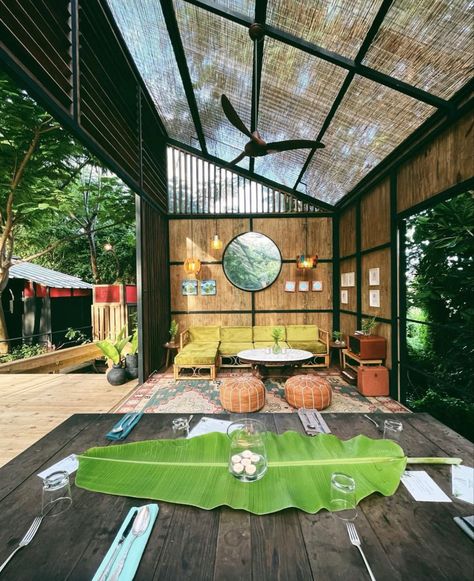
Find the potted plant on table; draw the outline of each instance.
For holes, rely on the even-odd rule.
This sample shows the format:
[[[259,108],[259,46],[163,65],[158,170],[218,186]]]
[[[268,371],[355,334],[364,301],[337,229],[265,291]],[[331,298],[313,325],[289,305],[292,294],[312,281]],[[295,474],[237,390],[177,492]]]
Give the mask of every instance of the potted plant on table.
[[[131,346],[130,352],[125,356],[125,364],[126,374],[128,379],[136,379],[138,376],[138,353],[137,355],[138,347],[138,329],[136,328],[133,334],[130,342]]]
[[[362,332],[363,330],[364,335],[369,336],[373,333],[372,332],[378,324],[376,320],[376,316],[362,319]]]
[[[97,347],[101,350],[108,359],[112,361],[112,369],[109,370],[107,374],[107,379],[110,384],[116,386],[124,384],[127,380],[127,375],[126,370],[123,364],[123,358],[122,354],[125,347],[130,340],[132,336],[125,336],[125,326],[120,332],[115,343],[109,339],[96,342]]]
[[[169,332],[170,334],[170,343],[175,343],[177,334],[178,334],[179,328],[179,324],[174,320],[172,320]]]
[[[343,335],[342,332],[338,331],[333,331],[332,335],[335,343],[339,345],[344,343],[341,339]]]
[[[280,327],[275,327],[272,331],[272,337],[274,341],[274,344],[272,348],[272,352],[275,354],[278,354],[282,352],[282,349],[280,345],[279,346],[279,341],[281,341],[283,337],[283,331]]]

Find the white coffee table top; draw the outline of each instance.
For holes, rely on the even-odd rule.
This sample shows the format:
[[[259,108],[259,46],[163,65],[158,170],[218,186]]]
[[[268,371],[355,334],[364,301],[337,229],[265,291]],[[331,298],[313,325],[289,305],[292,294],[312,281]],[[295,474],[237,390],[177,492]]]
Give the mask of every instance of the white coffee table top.
[[[313,357],[312,353],[308,351],[295,349],[286,349],[285,353],[274,354],[273,352],[268,353],[266,349],[253,349],[251,350],[244,350],[238,353],[236,356],[245,361],[265,364],[266,363],[288,363],[308,360]]]

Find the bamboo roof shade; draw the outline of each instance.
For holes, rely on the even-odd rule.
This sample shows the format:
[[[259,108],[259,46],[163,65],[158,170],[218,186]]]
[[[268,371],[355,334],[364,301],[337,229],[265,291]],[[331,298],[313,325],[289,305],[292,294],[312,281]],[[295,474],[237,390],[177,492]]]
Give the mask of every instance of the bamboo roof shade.
[[[472,52],[473,4],[470,0],[220,0],[107,0],[125,41],[150,92],[172,143],[193,148],[224,163],[236,157],[248,139],[227,121],[220,104],[220,95],[226,94],[246,125],[258,129],[267,141],[301,138],[322,140],[327,147],[316,151],[296,150],[240,162],[240,167],[281,185],[333,205],[351,191],[363,177],[439,108],[449,108],[449,100],[468,83],[472,74]],[[248,26],[255,21],[266,24],[266,35],[257,52],[261,72],[259,82],[255,82],[253,44],[248,35]]]

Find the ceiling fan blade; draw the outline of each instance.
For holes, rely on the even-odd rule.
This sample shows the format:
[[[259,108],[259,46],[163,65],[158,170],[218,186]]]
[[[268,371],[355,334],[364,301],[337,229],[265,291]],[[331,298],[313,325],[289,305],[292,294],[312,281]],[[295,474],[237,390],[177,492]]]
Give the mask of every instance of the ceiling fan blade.
[[[246,155],[245,151],[240,154],[236,158],[229,162],[229,165],[233,165],[237,163],[243,159]]]
[[[318,141],[304,140],[285,140],[287,141],[272,142],[267,144],[266,148],[268,153],[278,152],[303,148],[315,149],[320,148],[325,148],[324,144]]]
[[[253,137],[242,121],[227,97],[223,94],[221,97],[221,101],[222,107],[227,118],[231,124],[251,139],[253,139]]]

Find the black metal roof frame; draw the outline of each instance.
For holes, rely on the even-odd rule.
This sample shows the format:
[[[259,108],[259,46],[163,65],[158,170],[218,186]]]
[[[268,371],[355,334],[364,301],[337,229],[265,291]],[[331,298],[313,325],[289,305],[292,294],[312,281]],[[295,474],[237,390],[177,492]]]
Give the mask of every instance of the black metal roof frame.
[[[297,37],[266,23],[267,0],[255,0],[255,14],[253,18],[222,7],[210,0],[185,0],[183,1],[247,28],[256,21],[265,26],[265,35],[269,37],[347,70],[348,74],[326,117],[315,140],[322,140],[355,76],[358,75],[434,107],[441,113],[452,116],[456,109],[457,95],[448,100],[439,97],[431,93],[381,72],[362,63],[394,0],[383,0],[381,5],[354,60]],[[172,0],[160,0],[168,31],[201,147],[201,152],[183,143],[170,139],[170,143],[213,161],[221,164],[225,162],[210,155],[207,150],[204,133]],[[259,102],[261,73],[265,43],[260,42],[257,49],[258,79],[255,78],[255,63],[253,61],[251,119],[251,131],[255,129]],[[303,195],[297,188],[317,150],[311,150],[292,188],[272,182],[273,187],[277,187],[284,191],[290,192],[296,197],[304,201],[311,198],[327,209],[333,209],[334,206],[315,197]],[[250,158],[249,172],[234,166],[233,170],[258,181],[269,182],[254,172],[254,159]],[[358,183],[354,188],[335,205],[342,203],[345,198],[358,188]]]

